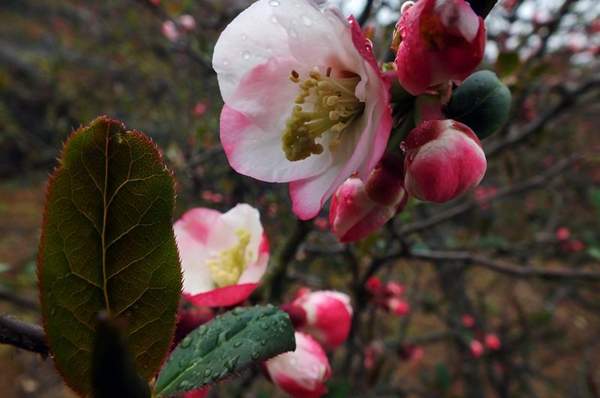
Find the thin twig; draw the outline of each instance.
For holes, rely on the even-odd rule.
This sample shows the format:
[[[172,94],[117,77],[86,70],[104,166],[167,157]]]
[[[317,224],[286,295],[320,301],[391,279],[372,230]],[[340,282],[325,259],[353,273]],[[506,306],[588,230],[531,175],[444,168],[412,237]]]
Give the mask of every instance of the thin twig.
[[[19,348],[38,353],[45,357],[48,355],[48,347],[45,341],[45,337],[43,329],[39,326],[20,321],[7,315],[0,315],[0,344],[5,344],[12,345]]]

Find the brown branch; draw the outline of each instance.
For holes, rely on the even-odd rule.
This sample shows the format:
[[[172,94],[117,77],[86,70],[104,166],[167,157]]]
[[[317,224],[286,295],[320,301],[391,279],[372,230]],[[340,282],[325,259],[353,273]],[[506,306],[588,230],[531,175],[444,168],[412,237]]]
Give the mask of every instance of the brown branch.
[[[538,118],[527,125],[521,130],[514,131],[513,133],[504,136],[502,140],[493,142],[485,146],[486,157],[490,158],[509,148],[513,147],[521,143],[531,136],[539,132],[551,121],[557,118],[576,104],[579,97],[596,88],[600,88],[600,79],[594,79],[582,84],[578,89],[570,90],[563,90],[560,101],[551,107]]]
[[[576,161],[581,158],[577,154],[570,157],[559,162],[542,173],[522,182],[518,183],[506,188],[499,190],[495,196],[486,202],[489,203],[537,188],[541,187],[550,180],[558,176],[564,172]],[[477,201],[471,199],[449,208],[434,215],[426,219],[405,225],[397,232],[401,236],[405,236],[422,231],[461,215],[479,206]]]
[[[38,310],[38,306],[37,302],[17,295],[12,292],[4,287],[0,286],[0,301],[6,301],[11,303],[21,308],[34,311]]]
[[[430,261],[458,261],[473,266],[482,267],[503,274],[520,278],[537,278],[545,280],[564,280],[564,279],[594,282],[600,281],[600,272],[594,271],[584,271],[565,268],[554,268],[546,269],[529,265],[525,266],[518,265],[502,260],[495,260],[485,256],[465,251],[443,251],[415,250],[408,253],[411,258]]]
[[[48,347],[45,341],[45,337],[43,329],[39,326],[23,322],[6,315],[0,315],[0,344],[5,344],[12,345],[16,347],[40,354],[45,357],[47,356],[49,352]]]

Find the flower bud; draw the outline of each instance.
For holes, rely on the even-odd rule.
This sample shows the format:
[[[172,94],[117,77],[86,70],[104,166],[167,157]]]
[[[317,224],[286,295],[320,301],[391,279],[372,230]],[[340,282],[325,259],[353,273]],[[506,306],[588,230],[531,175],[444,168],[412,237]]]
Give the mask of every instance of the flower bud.
[[[376,276],[372,276],[366,281],[365,286],[366,290],[370,292],[371,294],[376,295],[380,293],[382,288],[382,282],[380,278]]]
[[[401,147],[405,150],[405,168],[406,172],[404,181],[405,187],[408,193],[422,200],[439,203],[448,201],[462,194],[479,183],[484,176],[487,164],[485,156],[479,140],[469,127],[461,123],[451,120],[435,120],[424,122],[411,131]]]
[[[393,297],[387,300],[387,306],[390,312],[398,316],[403,316],[407,315],[410,311],[410,304],[406,301],[397,297]]]
[[[501,342],[497,335],[493,334],[487,334],[485,337],[484,342],[485,340],[485,346],[489,349],[495,351],[500,349],[501,347]]]
[[[303,310],[305,317],[305,323],[298,329],[309,334],[325,347],[332,349],[342,344],[348,336],[350,330],[353,310],[350,304],[350,298],[346,294],[334,291],[315,291],[301,296],[294,300],[291,307],[298,307]]]
[[[319,398],[327,392],[325,382],[331,377],[331,370],[327,356],[321,347],[314,339],[307,335],[300,332],[295,332],[296,347],[295,351],[281,354],[265,362],[267,371],[272,381],[282,389],[295,398]]]
[[[196,27],[196,22],[194,17],[188,14],[185,14],[178,17],[177,22],[182,26],[184,30],[189,31],[193,31]]]
[[[403,295],[405,291],[405,286],[397,282],[391,281],[386,284],[386,292],[392,296],[397,297],[398,297]]]
[[[366,184],[360,179],[356,177],[349,178],[341,185],[333,196],[330,208],[329,219],[332,231],[341,242],[350,242],[360,240],[380,228],[404,207],[408,198],[402,184],[402,162],[390,156],[385,156],[368,177]]]
[[[485,43],[485,26],[482,18],[476,15],[467,2],[463,0],[421,0],[403,12],[396,26],[396,41],[399,41],[395,62],[399,81],[404,88],[413,95],[423,94],[429,87],[451,80],[461,81],[471,74],[483,58]]]
[[[484,352],[484,347],[482,343],[478,340],[472,340],[469,345],[470,350],[473,357],[478,358],[482,356]]]

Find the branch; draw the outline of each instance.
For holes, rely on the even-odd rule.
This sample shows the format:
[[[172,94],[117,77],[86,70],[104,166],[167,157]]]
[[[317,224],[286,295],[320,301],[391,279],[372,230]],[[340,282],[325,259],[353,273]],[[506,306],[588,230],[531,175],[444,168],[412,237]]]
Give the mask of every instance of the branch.
[[[38,306],[37,302],[28,299],[14,294],[14,293],[4,287],[0,286],[0,300],[6,301],[24,309],[34,311],[38,310]]]
[[[0,315],[0,344],[5,344],[12,345],[16,347],[40,354],[44,357],[48,356],[49,351],[46,343],[43,329],[39,326],[26,323],[5,315]]]
[[[527,125],[520,131],[518,130],[511,134],[509,134],[501,141],[493,142],[485,146],[486,157],[490,158],[507,149],[519,144],[529,137],[543,129],[548,123],[562,114],[576,104],[577,98],[596,88],[600,88],[600,79],[593,79],[583,84],[575,90],[569,91],[565,90],[559,102],[549,109],[534,121]]]
[[[593,282],[600,281],[600,272],[590,271],[582,271],[565,268],[544,269],[528,265],[524,266],[517,265],[501,260],[495,260],[485,256],[464,251],[443,251],[415,250],[407,254],[412,258],[431,261],[455,261],[462,262],[469,265],[482,267],[503,274],[520,278],[537,278],[547,280],[562,280],[566,279]]]
[[[544,186],[545,183],[563,173],[576,161],[581,157],[577,155],[574,155],[559,162],[544,172],[520,183],[515,184],[509,187],[499,190],[495,196],[486,201],[489,203],[499,200],[533,189]],[[405,236],[419,232],[463,214],[479,206],[477,201],[471,199],[467,201],[454,206],[438,213],[427,219],[408,224],[401,228],[397,233],[401,236]]]
[[[269,299],[273,302],[278,301],[283,293],[285,280],[287,273],[287,266],[294,258],[299,247],[303,242],[310,231],[310,222],[297,220],[294,229],[282,247],[274,257],[273,261],[271,277],[265,286],[270,286]]]

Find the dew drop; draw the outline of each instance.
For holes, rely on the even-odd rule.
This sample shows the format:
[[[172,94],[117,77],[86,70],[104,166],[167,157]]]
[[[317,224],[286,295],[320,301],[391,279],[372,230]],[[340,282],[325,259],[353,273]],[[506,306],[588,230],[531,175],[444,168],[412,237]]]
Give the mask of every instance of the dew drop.
[[[250,58],[250,53],[247,51],[243,51],[242,54],[242,58],[245,60],[249,60]]]
[[[212,372],[212,369],[206,369],[204,372],[204,376],[207,377],[211,376]]]
[[[269,5],[273,7],[276,7],[280,5],[280,1],[278,0],[271,0],[270,2],[269,0]]]
[[[247,40],[247,36],[246,34],[242,34],[241,39],[243,40],[241,41],[245,41]]]
[[[178,387],[181,390],[188,390],[192,388],[193,387],[191,383],[188,381],[184,381],[186,380],[182,381],[181,381]]]
[[[277,18],[274,16],[272,16],[270,20],[272,21],[270,22],[277,24],[278,22]]]
[[[308,17],[304,15],[302,17],[302,21],[304,25],[308,27],[312,25],[313,24],[312,20]]]
[[[257,351],[253,351],[251,355],[251,357],[253,360],[257,360],[260,356],[259,352]]]
[[[223,60],[223,64],[225,67],[229,65],[229,61],[225,60],[224,62]]]
[[[234,342],[233,346],[236,348],[238,348],[243,345],[242,341],[237,341],[235,342]]]
[[[185,348],[189,347],[192,341],[191,337],[189,336],[187,336],[187,337],[183,339],[180,345],[180,347],[185,349]]]

